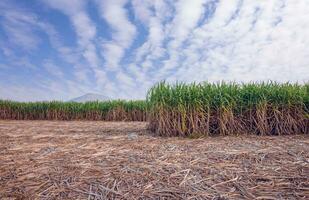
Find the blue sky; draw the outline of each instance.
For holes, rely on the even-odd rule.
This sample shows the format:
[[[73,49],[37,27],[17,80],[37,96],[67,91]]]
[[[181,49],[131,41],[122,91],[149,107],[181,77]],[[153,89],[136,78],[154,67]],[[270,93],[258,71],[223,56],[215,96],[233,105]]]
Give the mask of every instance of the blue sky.
[[[240,82],[273,80],[281,82],[302,82],[309,81],[309,2],[305,0],[262,0],[258,1],[242,0],[132,0],[0,0],[0,98],[22,101],[57,100],[67,100],[90,92],[102,94],[112,98],[143,99],[148,89],[158,81],[165,80],[169,82],[234,81]]]

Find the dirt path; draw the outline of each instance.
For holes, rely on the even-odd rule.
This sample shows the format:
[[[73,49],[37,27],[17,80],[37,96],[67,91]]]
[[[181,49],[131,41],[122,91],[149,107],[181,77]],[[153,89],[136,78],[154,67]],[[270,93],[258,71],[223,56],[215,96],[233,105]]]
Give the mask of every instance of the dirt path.
[[[197,139],[165,138],[153,137],[146,129],[147,124],[139,122],[95,122],[35,121],[0,121],[0,199],[160,199],[215,199],[309,199],[309,136],[301,135],[294,136],[262,137],[253,136],[243,137],[220,137]]]

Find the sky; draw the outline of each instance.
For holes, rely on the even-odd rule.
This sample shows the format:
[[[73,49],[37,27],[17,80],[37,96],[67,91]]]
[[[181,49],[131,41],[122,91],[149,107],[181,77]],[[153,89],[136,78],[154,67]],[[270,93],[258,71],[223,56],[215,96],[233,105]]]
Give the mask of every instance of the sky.
[[[148,89],[158,82],[164,80],[171,83],[180,82],[203,82],[234,81],[239,82],[262,81],[294,82],[303,83],[309,81],[309,0],[303,0],[139,0],[0,0],[0,99],[9,99],[18,101],[67,100],[88,93],[98,93],[112,98],[129,99],[144,99]]]

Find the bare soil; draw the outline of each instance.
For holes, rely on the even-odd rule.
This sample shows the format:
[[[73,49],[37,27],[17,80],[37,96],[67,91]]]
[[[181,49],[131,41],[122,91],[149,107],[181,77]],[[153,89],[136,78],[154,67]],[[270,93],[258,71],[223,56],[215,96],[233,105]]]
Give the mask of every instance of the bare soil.
[[[0,121],[0,199],[309,199],[309,135],[279,136],[244,136],[238,137],[234,136],[193,139],[156,137],[146,130],[147,124],[142,122],[51,121]]]

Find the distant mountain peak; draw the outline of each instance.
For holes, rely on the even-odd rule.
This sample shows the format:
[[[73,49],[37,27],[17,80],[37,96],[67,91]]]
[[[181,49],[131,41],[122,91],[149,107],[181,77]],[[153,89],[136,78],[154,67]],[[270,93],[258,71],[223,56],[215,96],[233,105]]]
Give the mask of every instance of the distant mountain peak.
[[[72,102],[81,102],[96,101],[106,101],[111,99],[106,96],[94,93],[86,93],[86,94],[79,97],[77,97],[73,99],[69,100]]]

